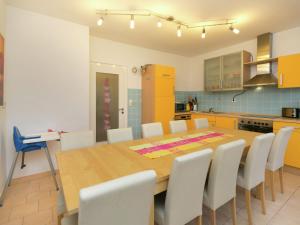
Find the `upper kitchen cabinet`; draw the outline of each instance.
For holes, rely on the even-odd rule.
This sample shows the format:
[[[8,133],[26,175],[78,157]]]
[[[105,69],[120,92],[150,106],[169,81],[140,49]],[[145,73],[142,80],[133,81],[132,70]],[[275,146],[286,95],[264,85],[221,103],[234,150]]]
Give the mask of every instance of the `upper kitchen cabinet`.
[[[278,59],[278,87],[281,88],[293,88],[300,87],[300,54],[294,54],[296,55],[280,56]]]
[[[210,91],[216,91],[221,90],[221,63],[222,59],[221,57],[218,57],[214,58],[208,59],[204,61],[204,72],[205,86],[205,90]]]
[[[216,58],[208,59],[204,61],[204,68],[205,90],[208,91],[219,91],[238,90],[242,90],[244,81],[250,79],[250,68],[244,65],[245,62],[249,62],[251,58],[251,53],[244,51],[239,52],[221,56]]]
[[[154,71],[155,77],[155,92],[154,92],[157,97],[167,97],[174,96],[175,94],[175,68],[166,66],[159,65],[155,65],[155,73]]]

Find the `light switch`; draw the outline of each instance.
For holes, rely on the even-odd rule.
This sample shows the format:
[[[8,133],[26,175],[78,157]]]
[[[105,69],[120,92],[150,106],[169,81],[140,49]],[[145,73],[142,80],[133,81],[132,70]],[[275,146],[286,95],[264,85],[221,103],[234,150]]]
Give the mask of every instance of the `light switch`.
[[[129,99],[129,106],[133,106],[133,100],[131,99]]]

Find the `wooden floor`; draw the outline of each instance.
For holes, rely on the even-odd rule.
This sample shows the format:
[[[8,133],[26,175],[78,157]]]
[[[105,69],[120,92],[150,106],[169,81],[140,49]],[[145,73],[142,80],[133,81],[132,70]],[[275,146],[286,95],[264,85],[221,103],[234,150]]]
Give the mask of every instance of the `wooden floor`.
[[[8,191],[4,207],[0,208],[0,225],[57,225],[56,214],[56,193],[53,182],[50,175],[47,173],[14,180]],[[290,173],[285,173],[285,187],[286,191],[283,195],[279,193],[278,179],[276,180],[277,198],[277,202],[271,202],[269,188],[266,186],[266,193],[267,199],[266,203],[267,209],[267,215],[262,215],[260,211],[260,203],[257,199],[253,198],[252,199],[254,225],[300,225],[300,218],[299,214],[300,210],[300,176]],[[238,189],[237,204],[238,225],[247,225],[247,217],[244,200],[244,195],[242,191]],[[225,205],[217,211],[217,225],[227,225],[232,224],[230,218],[231,216],[230,205]],[[205,207],[203,210],[203,225],[209,225],[209,212]],[[193,221],[188,225],[194,225]]]

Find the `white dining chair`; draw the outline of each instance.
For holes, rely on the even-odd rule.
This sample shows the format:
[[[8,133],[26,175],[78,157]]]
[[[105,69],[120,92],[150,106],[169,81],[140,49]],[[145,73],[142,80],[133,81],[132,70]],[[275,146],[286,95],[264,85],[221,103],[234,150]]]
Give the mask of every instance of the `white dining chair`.
[[[143,138],[148,138],[156,136],[161,136],[163,135],[163,131],[162,124],[159,122],[154,122],[156,123],[152,123],[142,124],[142,134]]]
[[[61,150],[63,151],[80,148],[89,147],[95,145],[95,141],[94,132],[90,130],[88,131],[82,131],[74,132],[62,133],[61,136],[60,142],[61,146]]]
[[[170,128],[170,132],[174,134],[174,133],[185,132],[187,131],[187,125],[185,120],[174,120],[176,121],[171,121],[169,122]]]
[[[202,220],[202,210],[203,192],[206,178],[212,155],[212,150],[210,149],[203,150],[178,157],[174,160],[168,184],[167,193],[158,195],[155,199],[155,222],[159,225],[183,225],[194,219],[198,220],[196,225],[200,225]]]
[[[265,172],[267,160],[271,147],[273,141],[275,136],[273,133],[269,133],[257,136],[256,136],[249,150],[247,155],[245,164],[240,167],[237,180],[237,185],[245,189],[245,195],[248,218],[249,225],[253,224],[252,212],[251,203],[251,190],[258,186],[260,195],[262,212],[264,214],[266,214],[265,201],[264,180],[265,182]]]
[[[80,131],[74,132],[62,133],[60,136],[61,151],[66,151],[79,148],[83,148],[93,146],[95,145],[95,141],[94,132],[90,130],[88,131]],[[66,211],[66,208],[64,196],[62,191],[61,188],[58,192],[57,197],[57,208],[58,222],[60,223],[61,220],[63,216]]]
[[[275,172],[279,171],[281,193],[284,193],[283,171],[285,154],[287,149],[287,146],[291,136],[294,129],[293,127],[285,127],[281,129],[280,129],[276,136],[275,136],[268,159],[266,168],[270,175],[270,186],[272,197],[272,201],[275,201],[276,199],[274,184]]]
[[[62,225],[97,225],[101,224],[106,225],[148,225],[150,220],[150,215],[156,181],[156,171],[150,170],[123,177],[97,185],[85,188],[80,190],[79,199],[79,211],[78,215],[69,216],[65,216],[62,221]]]
[[[120,142],[128,141],[133,140],[133,136],[132,129],[130,126],[129,128],[125,128],[111,129],[107,130],[107,140],[109,144]]]
[[[208,178],[208,183],[204,193],[204,205],[210,209],[211,213],[211,224],[216,225],[216,210],[227,202],[231,201],[232,213],[232,220],[234,225],[238,224],[237,223],[236,218],[236,182],[238,170],[243,151],[245,147],[245,140],[240,140],[234,141],[226,144],[220,145],[215,151]]]
[[[197,118],[195,119],[194,120],[194,124],[196,129],[200,129],[207,128],[209,127],[209,123],[207,118]]]

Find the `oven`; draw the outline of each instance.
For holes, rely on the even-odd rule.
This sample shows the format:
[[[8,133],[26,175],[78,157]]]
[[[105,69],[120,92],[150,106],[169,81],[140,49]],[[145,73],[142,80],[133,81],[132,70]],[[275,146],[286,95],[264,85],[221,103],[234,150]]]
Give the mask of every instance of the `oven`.
[[[273,121],[271,120],[265,120],[262,118],[239,118],[238,124],[238,128],[239,130],[243,130],[255,132],[264,133],[268,133],[273,132]]]

